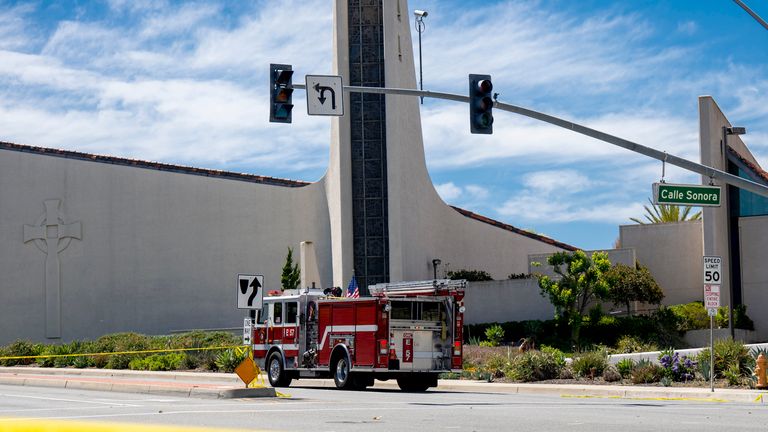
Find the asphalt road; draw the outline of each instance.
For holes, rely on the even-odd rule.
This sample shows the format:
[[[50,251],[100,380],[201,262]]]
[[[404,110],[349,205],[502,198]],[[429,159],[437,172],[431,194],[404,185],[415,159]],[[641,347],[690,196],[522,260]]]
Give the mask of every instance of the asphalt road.
[[[294,387],[283,390],[290,398],[220,400],[170,397],[154,395],[88,391],[71,389],[0,386],[0,430],[15,418],[40,419],[63,419],[191,426],[226,427],[247,430],[356,431],[433,431],[448,430],[471,431],[667,431],[764,431],[768,429],[768,405],[685,401],[665,401],[601,398],[579,398],[500,393],[454,392],[432,391],[421,394],[409,394],[394,390],[372,390],[361,392],[347,392],[324,388]]]

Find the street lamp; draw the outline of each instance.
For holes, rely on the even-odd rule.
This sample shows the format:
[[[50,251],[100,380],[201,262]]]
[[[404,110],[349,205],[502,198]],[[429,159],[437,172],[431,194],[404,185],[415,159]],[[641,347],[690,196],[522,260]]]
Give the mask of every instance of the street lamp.
[[[729,274],[729,303],[728,307],[729,315],[729,320],[728,322],[729,330],[732,340],[735,339],[734,321],[733,312],[734,293],[732,255],[733,254],[729,253],[728,260],[730,269]],[[746,127],[723,127],[723,151],[727,153],[728,145],[728,135],[742,135],[746,134]],[[727,225],[729,252],[731,245],[731,239],[732,233],[730,219]],[[727,217],[730,218],[730,210],[727,210]]]
[[[437,280],[437,267],[441,264],[441,260],[436,258],[432,260],[433,268],[433,272],[434,280]]]
[[[419,69],[420,77],[419,82],[420,86],[420,90],[423,90],[423,82],[422,59],[422,48],[421,35],[425,29],[425,25],[423,19],[428,16],[428,12],[423,10],[415,10],[414,12],[416,24],[416,31],[418,32],[419,52]],[[421,99],[421,104],[423,104],[423,96],[419,98]]]

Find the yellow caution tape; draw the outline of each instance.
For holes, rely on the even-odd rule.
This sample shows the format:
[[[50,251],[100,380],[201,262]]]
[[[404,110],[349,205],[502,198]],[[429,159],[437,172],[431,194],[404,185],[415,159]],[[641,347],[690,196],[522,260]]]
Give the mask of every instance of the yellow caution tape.
[[[280,398],[290,398],[293,397],[289,394],[286,394],[276,391],[276,396]]]
[[[243,429],[210,428],[183,426],[174,426],[146,425],[122,423],[110,423],[75,421],[47,420],[34,420],[5,418],[0,420],[0,432],[230,432]],[[254,432],[254,429],[249,429],[249,432]]]
[[[73,357],[94,356],[110,355],[133,354],[151,353],[168,352],[197,351],[201,351],[231,349],[243,348],[245,346],[229,346],[209,347],[189,348],[163,349],[132,351],[109,352],[93,353],[56,354],[51,354],[31,356],[10,356],[0,357],[0,360],[11,360],[28,359],[49,358]]]
[[[756,402],[763,402],[763,394],[761,394],[753,401]]]

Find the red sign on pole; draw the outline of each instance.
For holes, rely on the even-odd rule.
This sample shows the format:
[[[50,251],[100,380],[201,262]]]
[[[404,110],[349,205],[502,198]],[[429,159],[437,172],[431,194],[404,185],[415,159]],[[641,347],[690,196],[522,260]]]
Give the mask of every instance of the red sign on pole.
[[[413,363],[413,337],[412,333],[403,333],[403,363]]]

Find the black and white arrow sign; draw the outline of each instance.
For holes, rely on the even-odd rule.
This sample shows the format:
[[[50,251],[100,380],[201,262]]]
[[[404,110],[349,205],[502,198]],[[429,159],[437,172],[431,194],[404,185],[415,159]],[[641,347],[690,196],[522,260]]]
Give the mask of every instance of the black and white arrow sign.
[[[310,75],[306,75],[307,103],[307,110],[309,115],[341,116],[344,114],[343,105],[343,86],[341,76]]]
[[[263,275],[258,275],[238,274],[237,305],[238,309],[251,309],[260,310],[263,302],[263,283],[264,279]]]

